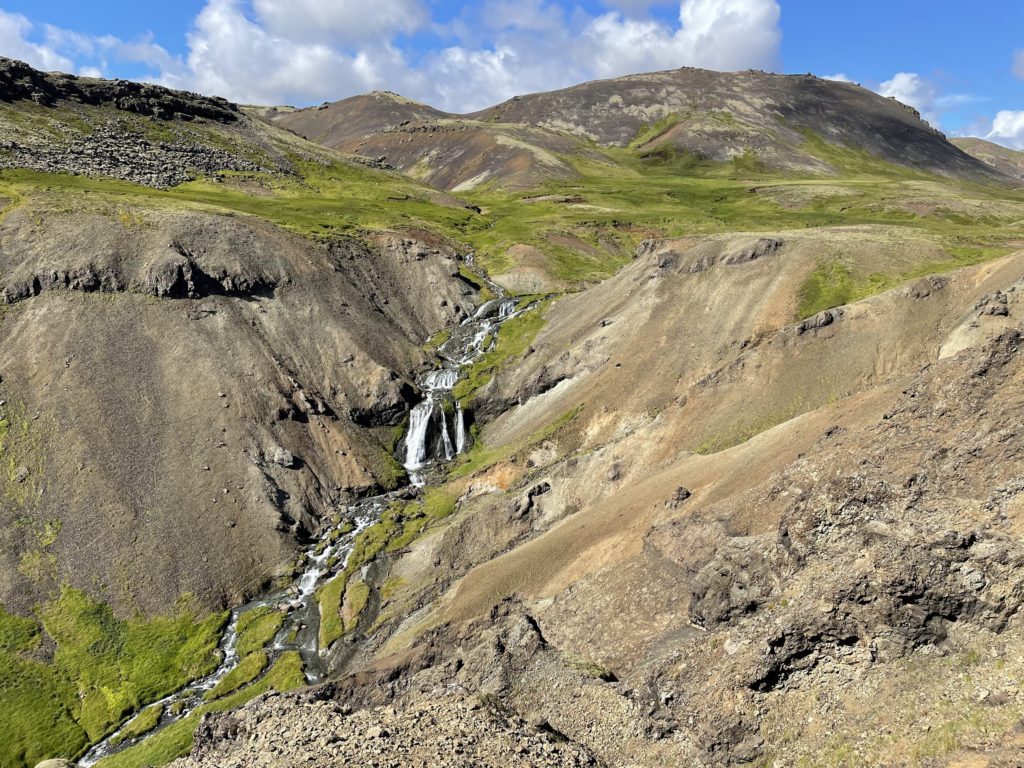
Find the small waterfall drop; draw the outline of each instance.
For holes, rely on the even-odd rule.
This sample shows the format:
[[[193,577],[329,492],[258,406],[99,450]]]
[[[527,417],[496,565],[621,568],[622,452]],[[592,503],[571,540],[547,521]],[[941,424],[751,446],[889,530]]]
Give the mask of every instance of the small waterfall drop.
[[[163,707],[158,725],[145,735],[120,740],[120,736],[131,726],[134,718],[125,722],[119,729],[93,746],[76,764],[82,768],[90,768],[100,760],[132,746],[193,713],[207,703],[204,697],[241,662],[237,651],[239,619],[250,610],[265,608],[281,611],[286,617],[280,630],[264,649],[270,659],[268,670],[284,651],[298,652],[303,660],[307,682],[318,683],[327,671],[325,650],[319,647],[319,603],[316,594],[319,587],[345,567],[357,535],[377,521],[396,494],[384,494],[355,502],[335,525],[329,526],[303,551],[299,570],[290,586],[266,594],[232,610],[218,646],[221,661],[214,672],[149,705]],[[472,447],[465,412],[453,393],[461,376],[461,370],[494,347],[500,324],[532,308],[533,304],[521,308],[498,286],[477,272],[496,297],[482,304],[475,313],[451,330],[451,336],[436,351],[442,367],[424,373],[417,382],[424,398],[411,409],[405,440],[403,463],[414,486],[426,484],[422,472],[439,461],[448,461]],[[465,256],[465,264],[473,269],[473,255]]]

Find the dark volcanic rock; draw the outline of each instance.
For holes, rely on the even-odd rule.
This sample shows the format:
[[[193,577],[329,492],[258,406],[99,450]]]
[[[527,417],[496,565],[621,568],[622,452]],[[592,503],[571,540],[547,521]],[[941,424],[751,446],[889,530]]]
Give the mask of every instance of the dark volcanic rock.
[[[43,73],[18,60],[0,58],[0,101],[30,100],[44,106],[54,106],[60,101],[71,101],[92,106],[111,106],[119,110],[166,119],[190,120],[199,117],[226,123],[236,121],[240,114],[237,106],[220,97],[208,97],[193,93],[173,90],[160,86],[123,80],[104,80],[78,77],[62,73]]]

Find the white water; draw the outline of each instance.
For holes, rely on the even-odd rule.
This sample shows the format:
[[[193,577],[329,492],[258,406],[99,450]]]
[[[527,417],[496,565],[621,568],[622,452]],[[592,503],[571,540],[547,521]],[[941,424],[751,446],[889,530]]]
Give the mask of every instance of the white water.
[[[248,611],[266,606],[287,614],[281,629],[265,649],[270,659],[268,670],[283,651],[298,651],[304,660],[307,682],[316,683],[326,673],[325,650],[319,647],[319,605],[314,592],[325,580],[345,568],[356,536],[375,522],[396,494],[385,494],[357,502],[347,508],[347,518],[327,530],[303,551],[303,567],[291,585],[232,610],[218,647],[221,660],[216,671],[151,705],[164,707],[158,727],[149,733],[114,746],[113,742],[132,721],[91,748],[77,763],[82,768],[90,768],[102,759],[131,746],[195,711],[205,703],[203,695],[214,688],[240,661],[237,652],[239,618]],[[425,399],[412,408],[405,443],[404,465],[414,486],[426,484],[421,471],[441,460],[447,461],[471,447],[463,409],[451,394],[460,377],[460,369],[494,347],[498,326],[534,306],[516,309],[516,301],[505,298],[503,290],[480,275],[498,297],[485,303],[451,333],[451,338],[436,351],[444,366],[426,373],[417,381]],[[355,527],[345,534],[343,526],[350,521]],[[471,253],[464,262],[472,268],[473,262]]]
[[[456,403],[456,454],[460,454],[466,450],[467,446],[467,436],[465,424],[465,416],[461,404]]]

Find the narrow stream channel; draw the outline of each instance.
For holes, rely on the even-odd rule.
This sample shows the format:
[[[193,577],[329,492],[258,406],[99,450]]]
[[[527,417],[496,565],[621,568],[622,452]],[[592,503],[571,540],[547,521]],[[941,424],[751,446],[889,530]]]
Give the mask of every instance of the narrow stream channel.
[[[407,493],[404,489],[363,499],[347,507],[347,515],[338,524],[327,529],[302,551],[302,567],[291,584],[233,609],[219,644],[220,663],[213,673],[150,705],[163,707],[158,726],[143,735],[122,741],[121,736],[131,725],[134,718],[92,748],[77,762],[81,768],[90,768],[104,758],[138,744],[171,724],[189,716],[207,702],[203,697],[236,668],[240,661],[237,651],[239,618],[249,611],[266,606],[287,613],[283,625],[265,649],[268,658],[267,671],[284,651],[298,651],[302,657],[307,683],[319,683],[328,672],[325,648],[319,646],[319,605],[315,590],[345,567],[356,536],[377,521],[392,500]],[[434,351],[442,366],[423,373],[416,382],[424,398],[412,408],[403,444],[405,466],[412,486],[421,487],[427,484],[429,470],[469,449],[471,440],[461,405],[451,393],[467,367],[496,346],[499,325],[535,307],[507,297],[503,289],[474,268],[472,254],[465,256],[465,262],[496,296],[478,307],[473,315],[449,330],[450,336]]]

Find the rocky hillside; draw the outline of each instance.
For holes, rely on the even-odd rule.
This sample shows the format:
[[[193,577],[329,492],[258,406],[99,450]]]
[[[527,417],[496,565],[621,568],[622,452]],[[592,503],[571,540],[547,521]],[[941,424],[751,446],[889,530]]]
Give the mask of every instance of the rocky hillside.
[[[968,154],[989,165],[1009,177],[1020,180],[1024,178],[1024,152],[1015,150],[977,138],[953,138],[951,142]]]
[[[854,87],[810,78],[677,70],[521,98],[473,116],[449,116],[383,93],[307,110],[246,108],[158,88],[45,75],[7,64],[13,75],[0,114],[11,143],[0,157],[0,514],[0,734],[0,763],[21,768],[51,757],[78,759],[99,743],[100,768],[159,766],[338,764],[457,765],[757,766],[1014,764],[1024,706],[1019,686],[1024,547],[1018,526],[1021,437],[1014,420],[1023,399],[1024,195],[994,169],[956,149],[904,107]],[[480,343],[437,408],[437,420],[462,424],[459,457],[425,470],[416,489],[397,460],[411,407],[451,339]],[[512,315],[502,325],[455,325],[502,289],[481,316]],[[243,614],[225,610],[279,589]]]
[[[271,120],[305,137],[344,151],[384,157],[396,167],[449,189],[467,189],[485,183],[516,189],[530,188],[547,179],[572,177],[576,161],[596,156],[587,143],[629,149],[642,157],[684,156],[720,164],[742,161],[749,173],[758,169],[827,176],[847,171],[867,161],[881,161],[900,168],[957,178],[995,180],[1001,176],[945,140],[944,136],[926,124],[913,109],[856,85],[803,76],[784,76],[758,72],[724,73],[685,68],[677,70],[592,82],[554,92],[522,96],[472,115],[454,116],[386,94],[373,94],[302,110],[271,112]],[[460,170],[471,155],[470,170]]]
[[[413,373],[424,361],[423,340],[471,310],[476,291],[458,275],[457,249],[446,234],[451,224],[468,224],[478,215],[444,194],[343,158],[248,117],[228,102],[149,86],[39,73],[17,62],[0,62],[0,119],[9,128],[0,177],[0,337],[0,441],[5,459],[1,508],[19,524],[5,528],[0,546],[0,606],[26,613],[61,583],[79,587],[129,613],[159,614],[172,610],[184,594],[209,610],[255,592],[291,568],[297,545],[333,514],[339,501],[403,478],[391,454],[395,431],[414,398]],[[179,548],[175,557],[164,556],[170,541]]]
[[[618,766],[771,765],[989,765],[1011,765],[1021,757],[1014,730],[1024,715],[1019,686],[1023,548],[1016,518],[1022,445],[1012,419],[1022,392],[1021,293],[1024,252],[947,277],[922,280],[795,324],[785,311],[811,235],[779,232],[771,242],[661,243],[606,285],[556,304],[524,365],[496,377],[493,398],[504,392],[519,403],[482,431],[486,451],[457,466],[447,490],[460,496],[460,513],[375,575],[381,607],[367,616],[355,672],[316,694],[336,705],[274,700],[252,702],[236,719],[211,721],[189,765],[246,762],[277,730],[261,724],[271,717],[310,727],[292,754],[322,762],[363,731],[345,718],[322,718],[323,706],[385,707],[397,723],[380,737],[381,755],[401,754],[409,725],[442,690],[475,691],[479,706],[518,714],[541,740],[547,733],[603,764]],[[478,716],[472,708],[445,716],[444,730],[469,731]]]

